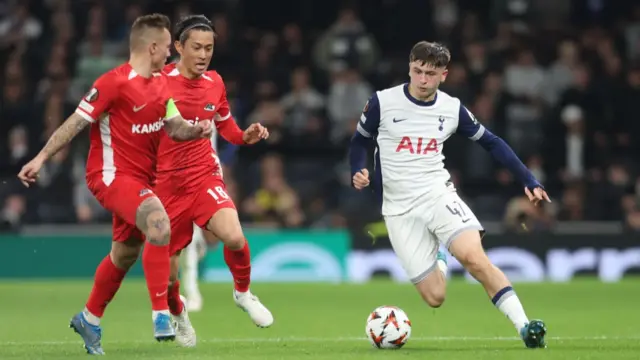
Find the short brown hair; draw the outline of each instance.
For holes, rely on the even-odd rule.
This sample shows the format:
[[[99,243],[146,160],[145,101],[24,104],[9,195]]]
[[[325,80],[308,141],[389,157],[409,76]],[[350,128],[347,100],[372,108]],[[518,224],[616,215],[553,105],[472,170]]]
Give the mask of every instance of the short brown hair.
[[[130,37],[130,43],[132,48],[137,42],[144,34],[148,29],[161,30],[166,29],[170,31],[171,26],[171,22],[169,18],[165,15],[157,13],[140,16],[135,20],[131,28]]]
[[[428,64],[432,65],[437,68],[442,67],[446,67],[449,63],[451,58],[450,51],[442,44],[434,42],[420,41],[414,45],[410,53],[409,61],[411,62],[420,61],[421,65]]]

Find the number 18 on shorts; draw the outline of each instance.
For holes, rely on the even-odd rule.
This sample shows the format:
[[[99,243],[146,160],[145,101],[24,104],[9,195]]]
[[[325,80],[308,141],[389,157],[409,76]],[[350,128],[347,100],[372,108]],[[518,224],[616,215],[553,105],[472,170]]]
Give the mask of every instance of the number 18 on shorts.
[[[432,201],[427,201],[404,214],[395,216],[386,216],[385,221],[390,241],[393,248],[410,280],[415,284],[420,282],[432,271],[436,268],[436,259],[440,244],[448,248],[459,234],[467,230],[474,230],[483,231],[482,227],[478,220],[469,207],[460,198],[457,193],[453,192],[444,195]]]

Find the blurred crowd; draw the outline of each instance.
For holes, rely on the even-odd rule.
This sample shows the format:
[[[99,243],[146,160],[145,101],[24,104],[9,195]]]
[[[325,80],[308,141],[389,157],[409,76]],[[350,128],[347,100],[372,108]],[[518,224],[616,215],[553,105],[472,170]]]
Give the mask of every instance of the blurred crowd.
[[[481,220],[503,221],[515,231],[526,221],[530,230],[548,230],[557,221],[621,221],[631,230],[640,230],[640,126],[635,105],[640,103],[640,4],[631,1],[599,0],[453,0],[271,1],[243,0],[143,1],[23,0],[0,2],[0,219],[5,229],[27,223],[77,223],[104,222],[111,219],[86,189],[83,172],[89,137],[85,134],[46,164],[34,189],[25,189],[14,178],[23,163],[36,153],[100,74],[128,59],[128,28],[137,15],[157,11],[170,15],[174,21],[186,14],[203,13],[213,20],[218,34],[212,66],[224,77],[234,116],[243,127],[258,120],[272,131],[269,141],[239,150],[225,163],[225,179],[244,222],[275,227],[344,227],[350,216],[363,216],[376,210],[370,194],[351,191],[347,147],[365,102],[373,91],[407,81],[409,49],[418,40],[440,41],[450,47],[453,57],[443,90],[461,99],[482,123],[507,141],[549,191],[554,203],[534,208],[522,196],[522,187],[480,147],[465,139],[452,137],[445,146],[446,163],[460,191]]]

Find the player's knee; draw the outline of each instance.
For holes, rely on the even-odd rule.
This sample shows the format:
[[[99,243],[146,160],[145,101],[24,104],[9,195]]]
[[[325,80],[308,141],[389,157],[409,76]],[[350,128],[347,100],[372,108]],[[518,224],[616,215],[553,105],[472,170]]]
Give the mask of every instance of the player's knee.
[[[480,234],[477,230],[469,230],[460,234],[450,245],[450,250],[455,257],[464,267],[468,271],[473,275],[485,272],[491,269],[491,263],[486,254],[482,246]]]
[[[488,272],[492,270],[492,265],[490,261],[484,252],[485,251],[475,251],[471,252],[468,252],[461,256],[456,258],[464,267],[471,274],[478,279],[478,276]]]
[[[210,231],[206,230],[202,232],[202,234],[206,243],[209,245],[215,245],[219,240],[215,234]]]
[[[242,232],[240,230],[239,232],[235,232],[229,235],[222,239],[223,243],[224,241],[225,246],[231,250],[238,250],[242,249],[245,245],[246,240]]]
[[[169,245],[170,241],[170,230],[167,229],[166,231],[149,231],[149,232],[146,236],[149,243],[156,246],[165,246]]]
[[[434,287],[426,290],[420,291],[421,296],[428,305],[433,308],[438,308],[444,303],[446,295],[446,290],[443,288]]]
[[[155,197],[149,197],[143,201],[137,209],[136,218],[136,226],[145,234],[147,242],[154,245],[161,246],[169,245],[171,235],[170,222],[167,214],[159,199]]]
[[[170,222],[168,217],[164,211],[155,211],[157,212],[150,213],[147,219],[147,229],[146,233],[147,241],[152,244],[158,246],[165,246],[169,244],[171,236]]]
[[[446,292],[446,280],[444,276],[440,276],[440,272],[436,270],[438,272],[433,272],[421,281],[416,284],[416,288],[425,302],[431,307],[436,308],[441,306],[445,300]]]

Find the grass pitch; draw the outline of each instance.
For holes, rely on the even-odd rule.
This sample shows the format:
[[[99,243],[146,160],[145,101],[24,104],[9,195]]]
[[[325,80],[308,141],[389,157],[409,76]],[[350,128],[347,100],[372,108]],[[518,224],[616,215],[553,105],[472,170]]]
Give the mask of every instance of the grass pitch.
[[[127,281],[108,309],[103,322],[103,346],[110,359],[240,359],[244,360],[307,359],[398,359],[416,358],[457,360],[468,359],[572,359],[640,359],[640,340],[639,319],[640,279],[633,278],[617,284],[603,284],[593,280],[579,280],[566,284],[516,284],[515,288],[530,318],[542,318],[548,325],[548,348],[531,350],[524,347],[511,324],[491,303],[480,286],[458,281],[450,282],[447,301],[440,309],[432,310],[422,303],[411,285],[383,281],[360,285],[298,284],[255,284],[252,289],[274,313],[275,323],[270,329],[259,329],[233,304],[230,284],[204,284],[205,310],[191,315],[198,337],[198,346],[193,349],[180,348],[174,343],[158,343],[153,339],[149,303],[144,283],[139,280]],[[81,309],[90,289],[90,282],[57,281],[53,282],[0,282],[0,359],[65,359],[86,358],[80,338],[67,327],[70,317]],[[412,337],[404,348],[397,350],[378,350],[371,347],[364,336],[365,321],[370,311],[380,305],[396,305],[406,311],[413,324]]]

